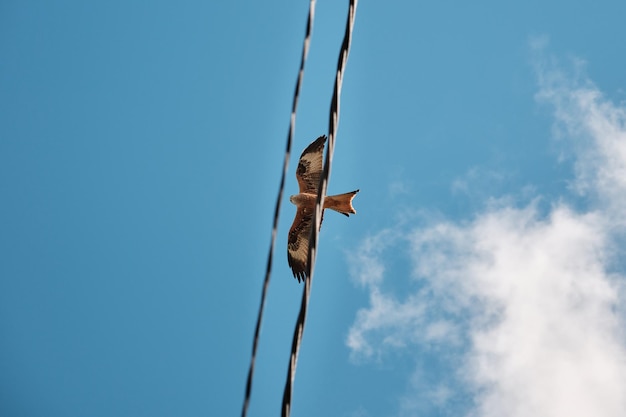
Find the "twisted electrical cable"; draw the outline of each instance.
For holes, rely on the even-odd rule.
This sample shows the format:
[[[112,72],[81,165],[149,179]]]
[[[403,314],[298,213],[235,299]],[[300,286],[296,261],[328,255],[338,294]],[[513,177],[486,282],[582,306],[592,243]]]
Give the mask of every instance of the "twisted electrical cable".
[[[287,377],[283,396],[282,409],[282,417],[289,417],[291,409],[293,385],[295,378],[297,359],[303,334],[310,295],[317,249],[317,245],[322,215],[322,203],[326,195],[339,119],[340,100],[343,77],[351,43],[352,35],[357,4],[357,0],[350,0],[345,32],[339,56],[332,99],[330,108],[328,146],[316,203],[316,208],[314,212],[308,253],[307,270],[300,309],[297,320],[293,338]]]
[[[244,399],[241,416],[246,417],[251,395],[253,377],[257,350],[265,303],[271,275],[271,271],[280,210],[283,193],[295,128],[296,114],[299,96],[303,78],[306,59],[308,54],[313,26],[316,0],[310,0],[308,16],[299,70],[294,93],[285,153],[284,157],[283,168],[275,207],[270,246],[258,315],[253,341],[253,345],[251,359],[247,379]]]

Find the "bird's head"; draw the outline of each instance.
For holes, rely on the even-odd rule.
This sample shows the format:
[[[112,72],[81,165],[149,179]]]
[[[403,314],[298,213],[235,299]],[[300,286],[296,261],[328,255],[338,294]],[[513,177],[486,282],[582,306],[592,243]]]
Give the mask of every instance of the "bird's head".
[[[289,200],[292,204],[296,204],[294,200],[295,196],[293,195],[292,194],[289,198]]]

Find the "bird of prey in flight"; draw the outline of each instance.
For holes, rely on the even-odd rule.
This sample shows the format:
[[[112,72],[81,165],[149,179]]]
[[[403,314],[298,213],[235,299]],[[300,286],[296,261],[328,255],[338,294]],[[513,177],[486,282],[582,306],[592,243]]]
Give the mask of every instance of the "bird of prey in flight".
[[[319,191],[319,185],[323,167],[322,159],[326,138],[324,134],[310,144],[303,152],[300,158],[296,172],[296,176],[299,186],[299,194],[290,196],[290,202],[297,206],[296,215],[288,235],[288,262],[294,276],[299,281],[306,279],[309,242],[316,202]],[[357,213],[352,205],[352,201],[358,190],[333,196],[325,196],[322,209],[332,209],[347,216]]]

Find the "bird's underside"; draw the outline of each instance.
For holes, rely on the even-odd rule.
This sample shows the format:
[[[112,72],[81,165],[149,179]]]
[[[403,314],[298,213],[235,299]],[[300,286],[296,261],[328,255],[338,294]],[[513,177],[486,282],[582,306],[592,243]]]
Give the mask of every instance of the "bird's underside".
[[[356,190],[351,192],[332,196],[327,196],[324,198],[323,209],[331,209],[347,216],[351,214],[356,214],[356,210],[352,207],[352,200],[359,190]],[[302,209],[308,212],[314,210],[317,199],[317,194],[305,193],[301,193],[290,197],[290,201],[298,207],[298,209]]]

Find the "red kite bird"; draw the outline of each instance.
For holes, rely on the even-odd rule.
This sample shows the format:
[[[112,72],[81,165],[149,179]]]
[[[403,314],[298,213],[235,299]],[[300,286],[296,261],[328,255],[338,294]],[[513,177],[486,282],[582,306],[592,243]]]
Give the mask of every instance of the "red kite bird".
[[[296,176],[299,186],[299,194],[290,196],[290,202],[298,206],[295,218],[288,235],[288,262],[294,276],[298,281],[306,279],[309,242],[314,212],[319,189],[320,178],[323,170],[322,159],[326,136],[319,137],[304,150],[300,158],[296,172]],[[348,193],[325,197],[323,204],[323,209],[331,209],[348,216],[356,213],[351,201],[360,190],[356,190]]]

